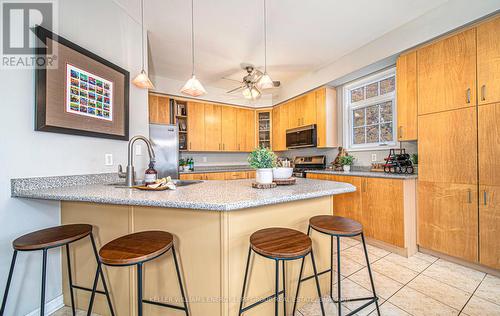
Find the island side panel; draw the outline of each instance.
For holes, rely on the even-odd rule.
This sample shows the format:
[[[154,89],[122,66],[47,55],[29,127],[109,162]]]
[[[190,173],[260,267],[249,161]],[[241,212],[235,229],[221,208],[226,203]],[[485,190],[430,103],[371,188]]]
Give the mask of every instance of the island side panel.
[[[61,202],[61,224],[69,224],[84,223],[94,225],[94,235],[98,249],[111,240],[127,234],[131,231],[131,207],[127,206],[76,202]],[[112,301],[117,315],[136,315],[130,310],[135,310],[135,301],[130,299],[133,292],[133,279],[134,275],[132,269],[128,267],[104,267],[104,271],[111,294]],[[70,253],[73,281],[77,285],[92,288],[94,278],[96,270],[96,262],[89,237],[70,244]],[[63,251],[62,262],[64,304],[71,306],[65,250]],[[74,291],[77,309],[88,310],[90,292],[75,289]],[[95,298],[93,312],[102,315],[111,315],[104,296],[98,293]],[[100,280],[98,289],[102,290],[102,284]]]
[[[222,305],[220,301],[221,293],[221,231],[220,222],[224,212],[200,210],[155,208],[151,207],[133,207],[134,231],[155,230],[164,230],[173,234],[175,246],[187,297],[189,301],[190,316],[221,316]],[[171,251],[168,254],[145,264],[144,282],[144,298],[181,306],[182,301]],[[144,315],[184,315],[184,312],[145,304],[144,309]]]
[[[288,227],[307,233],[309,218],[316,215],[332,214],[332,196],[323,197],[241,210],[227,212],[228,222],[224,227],[229,230],[226,235],[228,239],[227,246],[225,250],[229,269],[225,271],[229,298],[228,311],[222,315],[238,315],[239,303],[243,282],[244,272],[249,246],[249,238],[252,233],[260,229],[270,227]],[[252,299],[244,305],[250,304],[261,298],[274,294],[275,270],[275,261],[260,256],[253,253],[251,263],[247,293],[246,297]],[[330,265],[330,237],[313,231],[312,235],[313,245],[318,271],[329,269]],[[301,260],[295,260],[286,262],[287,312],[291,313],[296,290]],[[317,294],[313,278],[303,283],[301,288],[298,307],[317,298]],[[244,314],[249,316],[256,315],[274,315],[274,302],[267,302],[248,311]],[[329,274],[323,274],[320,278],[322,292],[323,296],[329,293]],[[306,259],[304,276],[312,275],[312,268],[309,255]],[[280,271],[280,288],[282,283]],[[280,313],[282,313],[282,305],[280,305]]]

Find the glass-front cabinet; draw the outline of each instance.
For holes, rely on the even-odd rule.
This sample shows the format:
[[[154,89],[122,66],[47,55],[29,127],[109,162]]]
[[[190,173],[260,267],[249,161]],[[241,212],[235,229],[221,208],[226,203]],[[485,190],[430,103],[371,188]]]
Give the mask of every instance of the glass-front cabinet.
[[[258,135],[258,146],[260,147],[271,148],[271,126],[272,122],[271,117],[271,111],[269,110],[262,110],[257,112]]]

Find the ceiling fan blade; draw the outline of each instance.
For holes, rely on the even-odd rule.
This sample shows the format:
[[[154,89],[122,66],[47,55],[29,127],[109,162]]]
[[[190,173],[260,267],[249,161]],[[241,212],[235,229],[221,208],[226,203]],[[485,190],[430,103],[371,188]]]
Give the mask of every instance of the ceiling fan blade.
[[[231,78],[223,77],[220,79],[228,80],[229,81],[233,81],[241,83],[244,83],[240,80],[233,79]]]
[[[226,93],[230,94],[228,93],[233,93],[243,89],[247,86],[244,85],[242,85],[238,87],[233,89],[226,92]]]

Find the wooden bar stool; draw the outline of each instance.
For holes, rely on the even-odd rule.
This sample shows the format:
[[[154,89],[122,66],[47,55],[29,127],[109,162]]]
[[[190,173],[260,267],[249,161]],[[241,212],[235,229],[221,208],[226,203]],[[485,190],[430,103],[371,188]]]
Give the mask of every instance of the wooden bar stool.
[[[354,315],[374,302],[376,304],[377,314],[380,316],[378,300],[375,289],[363,231],[362,225],[357,221],[344,217],[328,215],[313,216],[309,221],[308,236],[309,236],[312,229],[321,233],[329,235],[331,240],[330,269],[319,273],[321,274],[330,271],[330,296],[334,303],[338,303],[338,315],[341,315],[342,302],[369,300],[366,303],[345,315]],[[357,298],[342,300],[341,297],[341,283],[340,250],[340,237],[353,237],[359,235],[361,236],[367,267],[371,284],[373,296],[371,297]],[[332,294],[333,272],[333,249],[334,245],[333,241],[333,237],[336,237],[337,247],[337,280],[338,300],[334,300]],[[304,281],[311,278],[311,277],[300,280],[299,284]],[[302,262],[303,267],[304,262]]]
[[[77,289],[95,292],[95,285],[100,275],[103,283],[104,291],[98,291],[98,293],[106,295],[107,300],[112,316],[114,313],[107,286],[98,256],[91,225],[85,224],[72,224],[53,227],[37,231],[21,236],[13,241],[14,254],[13,254],[5,291],[0,312],[0,316],[4,315],[5,308],[11,281],[18,251],[36,251],[43,250],[42,275],[41,302],[40,311],[40,315],[44,315],[47,260],[47,251],[52,248],[65,246],[66,250],[68,271],[69,287],[71,300],[72,314],[76,316],[76,310],[74,300],[73,288]],[[97,264],[97,268],[95,276],[94,290],[80,286],[74,285],[72,281],[71,265],[69,251],[69,244],[86,237],[89,236],[91,241]]]
[[[137,265],[137,289],[138,311],[139,316],[143,316],[143,303],[166,307],[178,310],[183,310],[187,316],[189,315],[178,263],[177,260],[172,234],[162,231],[144,231],[123,236],[113,240],[102,247],[99,252],[99,259],[103,264],[111,266],[126,266]],[[183,307],[169,304],[152,301],[143,299],[143,288],[142,284],[143,264],[159,257],[164,254],[171,249],[172,252],[183,302]],[[95,293],[96,282],[95,281],[91,301]],[[92,309],[92,305],[89,306],[89,316]]]
[[[285,268],[285,261],[294,260],[302,258],[302,265],[308,253],[311,257],[318,295],[320,299],[320,304],[323,316],[325,315],[324,307],[322,302],[320,289],[312,246],[312,242],[310,237],[299,231],[286,228],[266,228],[253,233],[250,238],[250,244],[245,271],[242,294],[240,302],[239,315],[258,305],[266,302],[274,298],[275,302],[275,315],[278,316],[278,304],[279,296],[283,293],[283,305],[284,315],[286,315],[286,291]],[[252,251],[266,258],[275,260],[276,271],[275,274],[275,294],[262,299],[246,307],[243,307],[250,260]],[[283,285],[283,289],[279,292],[279,262],[282,261]]]

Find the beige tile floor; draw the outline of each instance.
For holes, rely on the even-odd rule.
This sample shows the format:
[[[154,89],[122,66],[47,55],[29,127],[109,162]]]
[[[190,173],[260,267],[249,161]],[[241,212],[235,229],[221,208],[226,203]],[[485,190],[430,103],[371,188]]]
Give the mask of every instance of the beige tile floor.
[[[463,315],[468,316],[500,316],[500,278],[422,253],[418,253],[410,258],[403,257],[372,246],[367,246],[375,283],[376,290],[379,297],[381,315],[386,316],[425,316]],[[341,247],[342,257],[341,261],[342,289],[343,298],[367,297],[371,288],[361,244],[354,239],[343,243]],[[319,301],[305,306],[299,310],[296,316],[321,316]],[[329,297],[325,296],[324,300],[327,315],[337,315],[337,304],[333,303]],[[342,312],[346,314],[363,303],[344,303]],[[377,315],[374,304],[355,315]]]
[[[500,278],[490,275],[422,253],[418,253],[410,258],[403,257],[372,246],[368,246],[369,259],[371,263],[376,290],[379,297],[381,316],[439,316],[452,315],[475,316],[500,316]],[[342,257],[341,261],[342,291],[343,298],[365,297],[370,295],[371,288],[361,245],[357,240],[347,238],[341,242]],[[304,305],[295,316],[321,316],[319,302]],[[324,299],[326,315],[337,316],[337,307],[327,295]],[[343,303],[343,315],[363,304],[358,302]],[[51,316],[71,316],[70,307],[64,307]],[[377,315],[373,304],[356,315]],[[79,316],[86,314],[79,310]]]

